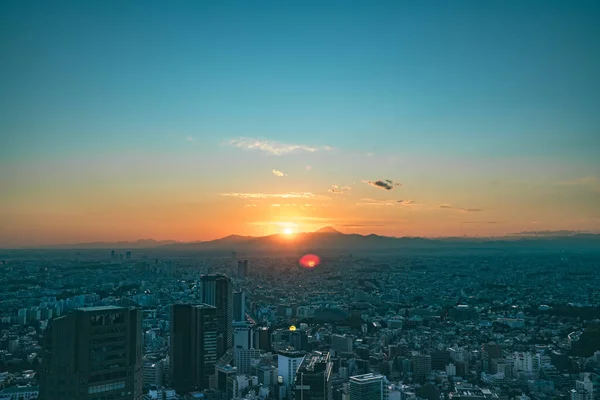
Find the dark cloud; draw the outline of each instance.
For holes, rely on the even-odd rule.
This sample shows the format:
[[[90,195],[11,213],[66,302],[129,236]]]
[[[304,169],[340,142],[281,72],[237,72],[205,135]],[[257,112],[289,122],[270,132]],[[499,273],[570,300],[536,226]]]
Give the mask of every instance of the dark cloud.
[[[410,205],[415,203],[415,201],[411,200],[396,200],[396,203],[407,205]]]
[[[447,209],[452,209],[453,207],[449,205],[445,204],[443,204],[439,206],[440,208]]]
[[[477,208],[472,208],[468,209],[461,209],[461,211],[470,212],[478,212],[483,211],[483,209]]]
[[[513,235],[532,236],[568,236],[583,233],[586,231],[564,230],[543,230],[541,231],[523,231],[515,233]]]
[[[386,180],[367,181],[363,181],[363,182],[375,187],[390,191],[396,187],[402,186],[402,184],[393,180],[385,179]]]

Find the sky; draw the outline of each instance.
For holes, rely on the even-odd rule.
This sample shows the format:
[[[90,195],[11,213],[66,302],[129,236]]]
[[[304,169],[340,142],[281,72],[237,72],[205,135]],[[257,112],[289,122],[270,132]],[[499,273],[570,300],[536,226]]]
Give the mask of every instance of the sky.
[[[600,14],[599,1],[305,1],[0,1],[0,247],[139,239],[208,240],[232,234],[263,235],[290,229],[304,232],[330,225],[343,232],[397,236],[494,236],[560,230],[600,232]]]

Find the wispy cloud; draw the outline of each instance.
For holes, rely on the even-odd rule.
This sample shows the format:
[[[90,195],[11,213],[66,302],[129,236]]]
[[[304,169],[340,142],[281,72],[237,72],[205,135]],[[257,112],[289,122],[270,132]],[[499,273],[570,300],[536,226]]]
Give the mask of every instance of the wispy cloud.
[[[541,230],[536,231],[524,231],[513,233],[513,235],[530,236],[569,236],[582,233],[585,233],[585,231],[567,230]]]
[[[350,191],[351,189],[351,187],[346,186],[332,185],[332,186],[329,190],[330,193],[338,194],[344,194]]]
[[[414,205],[416,201],[410,200],[381,200],[368,198],[364,198],[359,201],[361,202],[356,203],[357,205],[372,206],[405,206]]]
[[[226,143],[227,145],[238,148],[252,150],[259,150],[274,155],[283,155],[293,153],[307,152],[312,153],[320,151],[330,151],[334,149],[329,146],[310,146],[306,145],[285,143],[263,139],[240,137],[241,138],[231,140]]]
[[[496,224],[500,222],[496,221],[463,221],[460,223],[465,224]]]
[[[188,135],[187,137],[186,135],[185,141],[190,142],[196,141],[195,140],[195,138],[190,135]]]
[[[273,169],[272,172],[275,176],[282,177],[287,176],[287,174],[279,170],[275,169]]]
[[[308,171],[312,170],[313,167],[310,165],[306,165],[305,169]]]
[[[388,179],[384,179],[386,180],[377,180],[373,181],[367,180],[363,180],[362,182],[381,189],[388,190],[388,191],[393,189],[396,187],[402,186],[402,184],[396,181]]]
[[[456,210],[463,213],[472,212],[480,212],[484,210],[480,208],[463,208],[455,207],[449,204],[442,204],[438,207],[444,209],[451,209]]]
[[[231,197],[243,199],[266,199],[275,198],[290,199],[294,198],[317,199],[329,199],[329,196],[320,195],[309,192],[301,192],[279,193],[263,193],[260,192],[256,193],[224,193],[220,195],[222,196]]]
[[[600,192],[600,179],[594,176],[587,176],[585,177],[577,178],[575,179],[557,182],[558,185],[567,186],[573,186],[586,187],[591,189],[597,192]]]

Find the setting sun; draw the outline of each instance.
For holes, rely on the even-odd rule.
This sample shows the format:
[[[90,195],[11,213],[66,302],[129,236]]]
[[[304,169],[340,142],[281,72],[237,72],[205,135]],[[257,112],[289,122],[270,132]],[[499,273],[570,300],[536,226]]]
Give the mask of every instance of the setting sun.
[[[283,232],[285,235],[289,235],[293,234],[293,230],[290,228],[285,228],[283,231]]]

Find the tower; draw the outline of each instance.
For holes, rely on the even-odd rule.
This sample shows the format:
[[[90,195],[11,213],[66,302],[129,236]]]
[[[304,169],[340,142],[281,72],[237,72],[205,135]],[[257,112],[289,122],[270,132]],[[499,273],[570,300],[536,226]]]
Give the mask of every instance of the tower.
[[[210,376],[214,374],[217,355],[217,309],[213,306],[205,304],[192,305],[188,304],[174,304],[171,309],[170,359],[171,366],[172,386],[177,392],[184,393],[194,390],[208,389]]]
[[[217,340],[217,358],[222,356],[227,350],[233,346],[233,293],[231,281],[227,276],[220,274],[210,274],[208,275],[202,275],[201,280],[202,288],[201,301],[206,304],[216,307],[217,319],[217,329],[219,333]]]
[[[83,400],[100,398],[99,396],[138,400],[142,400],[142,312],[138,309],[109,306],[78,309],[71,313],[53,320],[44,335],[44,364],[40,376],[40,397],[46,400]],[[121,397],[122,392],[128,394]]]

